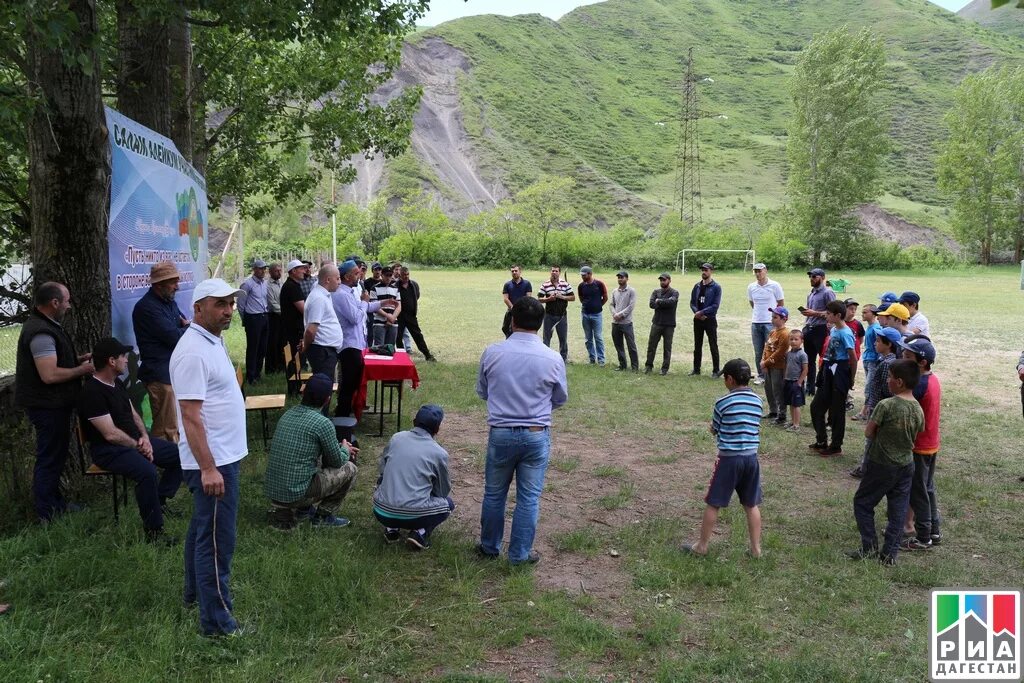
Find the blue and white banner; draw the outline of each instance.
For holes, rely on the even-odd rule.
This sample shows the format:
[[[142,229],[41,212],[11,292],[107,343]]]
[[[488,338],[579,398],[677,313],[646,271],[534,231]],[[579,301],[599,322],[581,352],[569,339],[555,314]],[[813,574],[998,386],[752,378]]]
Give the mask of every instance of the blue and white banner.
[[[109,231],[109,254],[112,309],[112,335],[123,342],[136,345],[131,316],[134,306],[149,288],[149,273],[152,265],[164,260],[174,261],[181,273],[180,288],[176,298],[180,309],[191,318],[191,299],[193,286],[207,277],[208,244],[206,181],[177,150],[172,141],[111,109],[105,108],[112,156],[112,168]]]

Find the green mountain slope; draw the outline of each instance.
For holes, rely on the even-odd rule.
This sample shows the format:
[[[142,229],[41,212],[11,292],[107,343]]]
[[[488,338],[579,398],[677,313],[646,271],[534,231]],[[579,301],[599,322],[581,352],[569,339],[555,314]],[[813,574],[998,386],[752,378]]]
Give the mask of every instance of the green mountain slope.
[[[459,103],[468,141],[480,170],[512,193],[546,173],[575,176],[580,184],[578,199],[586,217],[599,221],[624,215],[653,216],[671,205],[683,59],[692,45],[698,70],[715,82],[701,87],[702,109],[729,116],[700,122],[705,217],[724,218],[752,205],[764,208],[780,204],[785,184],[785,132],[791,104],[787,80],[800,51],[815,33],[840,25],[872,27],[886,42],[894,86],[888,95],[895,148],[887,167],[883,202],[909,215],[942,202],[936,190],[933,162],[954,87],[964,75],[997,62],[1024,58],[1024,40],[990,31],[922,0],[614,0],[576,9],[558,22],[536,15],[515,17],[479,16],[449,22],[414,35],[412,43],[441,39],[466,54],[471,67],[459,76]]]
[[[958,15],[966,19],[974,21],[991,30],[1022,38],[1024,38],[1024,11],[1016,7],[1016,3],[1012,2],[997,9],[993,10],[991,4],[991,0],[974,0],[959,11]]]

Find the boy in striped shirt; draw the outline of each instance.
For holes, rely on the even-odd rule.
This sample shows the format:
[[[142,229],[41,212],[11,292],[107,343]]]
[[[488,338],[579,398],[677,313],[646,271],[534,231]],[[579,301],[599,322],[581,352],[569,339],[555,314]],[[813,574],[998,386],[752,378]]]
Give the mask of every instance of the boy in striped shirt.
[[[756,558],[761,556],[761,519],[759,507],[762,500],[758,455],[760,422],[763,410],[762,399],[748,387],[752,374],[747,361],[737,358],[727,362],[722,371],[722,376],[729,393],[716,401],[710,429],[717,439],[718,455],[705,500],[707,505],[703,515],[699,541],[682,546],[684,553],[703,556],[707,554],[710,540],[721,508],[727,507],[735,490],[746,512],[750,543],[749,554]]]

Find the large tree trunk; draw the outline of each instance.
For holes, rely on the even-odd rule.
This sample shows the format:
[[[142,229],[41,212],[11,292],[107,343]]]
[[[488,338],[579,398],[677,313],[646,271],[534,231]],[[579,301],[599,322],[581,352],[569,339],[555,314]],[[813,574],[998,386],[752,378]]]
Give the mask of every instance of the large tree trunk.
[[[98,29],[95,0],[68,0],[68,8],[79,24],[62,52],[48,37],[36,34],[30,21],[25,35],[28,89],[37,102],[28,124],[29,190],[31,210],[31,252],[34,282],[59,281],[67,286],[73,298],[73,308],[65,323],[80,352],[91,348],[93,343],[110,332],[111,304],[107,238],[110,182],[110,154],[99,80],[100,66],[95,47]]]
[[[171,108],[170,137],[182,155],[191,162],[194,150],[193,136],[196,111],[194,106],[193,77],[193,58],[190,25],[186,22],[186,9],[180,8],[181,15],[168,20]]]
[[[118,49],[117,107],[122,114],[163,135],[171,137],[171,105],[172,99],[170,59],[170,41],[166,17],[152,10],[140,12],[134,0],[117,0]]]

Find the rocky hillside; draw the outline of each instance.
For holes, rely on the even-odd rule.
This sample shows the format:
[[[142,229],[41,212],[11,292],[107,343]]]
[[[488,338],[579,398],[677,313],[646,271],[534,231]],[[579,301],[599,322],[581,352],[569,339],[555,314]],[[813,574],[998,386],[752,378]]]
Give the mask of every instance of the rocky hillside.
[[[1017,8],[1015,2],[1011,2],[993,11],[990,0],[974,0],[956,13],[961,17],[976,22],[986,28],[995,31],[1008,34],[1020,38],[1024,38],[1024,10]]]
[[[886,96],[895,148],[887,166],[879,205],[908,217],[939,216],[934,167],[936,148],[943,135],[942,118],[963,75],[994,63],[1024,59],[1024,39],[994,32],[923,0],[751,0],[611,0],[577,9],[556,22],[537,15],[468,17],[416,34],[405,47],[402,69],[381,97],[418,82],[425,89],[410,153],[396,160],[359,161],[359,181],[347,189],[347,197],[361,204],[380,194],[390,196],[415,186],[435,192],[450,213],[463,214],[487,208],[546,173],[573,176],[578,184],[576,202],[584,218],[598,224],[627,215],[651,221],[673,203],[674,151],[677,145],[682,61],[693,46],[698,70],[714,81],[701,87],[701,108],[729,117],[700,122],[705,218],[727,218],[751,207],[771,208],[784,200],[786,127],[791,108],[787,81],[801,50],[815,33],[844,24],[855,30],[868,25],[886,40],[893,86]]]

